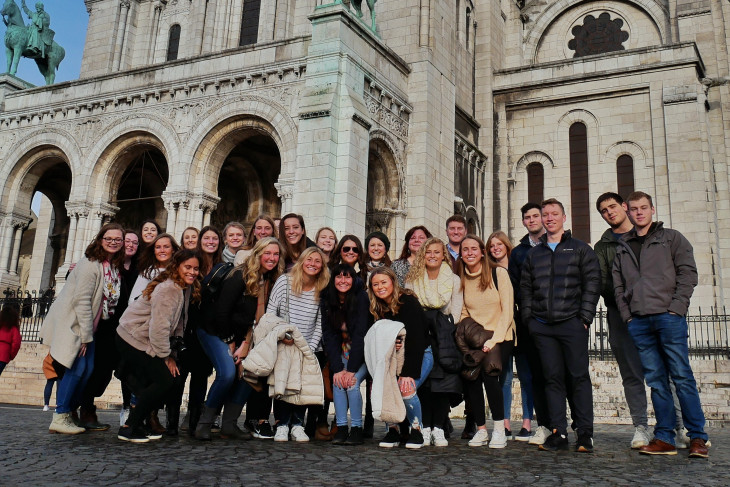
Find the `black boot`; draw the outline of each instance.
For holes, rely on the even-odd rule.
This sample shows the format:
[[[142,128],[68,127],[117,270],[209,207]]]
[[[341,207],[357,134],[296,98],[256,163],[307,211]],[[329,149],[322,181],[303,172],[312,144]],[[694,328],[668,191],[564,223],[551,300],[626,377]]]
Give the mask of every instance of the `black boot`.
[[[166,413],[166,430],[164,434],[167,436],[178,436],[179,432],[179,428],[180,406],[179,405],[175,406],[168,406]]]
[[[364,421],[364,425],[362,433],[363,438],[367,438],[369,439],[373,438],[374,432],[374,419],[372,415],[372,411],[366,414]]]
[[[466,412],[465,424],[464,429],[461,434],[461,439],[471,439],[476,433],[476,425],[475,421],[471,412]]]
[[[210,441],[211,439],[211,427],[217,415],[217,412],[215,408],[210,408],[204,405],[202,413],[195,429],[194,435],[197,440]]]
[[[305,426],[305,432],[310,438],[314,438],[316,432],[317,422],[317,417],[319,412],[316,407],[311,406],[307,408],[307,416]]]
[[[202,412],[200,405],[193,405],[189,404],[188,415],[189,413],[189,421],[188,432],[190,436],[194,436],[194,434]]]
[[[237,422],[239,417],[240,417],[243,406],[232,402],[227,402],[224,406],[222,414],[220,436],[225,439],[242,440],[251,440],[252,436],[249,432],[241,430],[238,426]]]
[[[348,446],[361,445],[364,443],[363,434],[363,429],[360,427],[352,427],[350,431],[347,439],[344,444],[344,445]]]
[[[337,445],[344,445],[348,438],[349,434],[347,425],[342,426],[338,426],[337,432],[335,434],[332,440],[332,444]]]

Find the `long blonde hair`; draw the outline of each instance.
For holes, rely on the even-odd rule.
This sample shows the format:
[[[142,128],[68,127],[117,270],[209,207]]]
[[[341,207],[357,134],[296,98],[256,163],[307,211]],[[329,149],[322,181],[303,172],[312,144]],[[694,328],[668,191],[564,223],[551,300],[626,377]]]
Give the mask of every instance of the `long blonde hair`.
[[[273,244],[278,246],[280,254],[278,263],[276,267],[267,273],[267,278],[272,284],[284,271],[285,252],[280,242],[275,237],[265,237],[256,242],[249,256],[239,267],[241,269],[247,295],[252,296],[257,296],[260,290],[260,286],[265,275],[261,271],[261,257],[266,247]]]
[[[382,319],[388,311],[393,315],[397,314],[402,303],[401,296],[405,294],[414,295],[410,290],[400,287],[398,280],[394,272],[391,268],[383,266],[375,269],[370,275],[367,292],[369,297],[370,303],[369,309],[375,320]],[[380,274],[389,277],[393,285],[393,294],[390,303],[386,303],[383,299],[377,297],[372,290],[372,278]]]
[[[444,255],[443,261],[451,267],[448,250],[444,242],[438,238],[433,237],[426,240],[415,255],[414,261],[405,278],[405,282],[413,282],[420,278],[425,273],[425,263],[426,261],[425,254],[428,247],[435,244],[439,244]]]
[[[499,265],[495,259],[494,259],[489,250],[493,238],[497,238],[499,240],[505,245],[506,249],[506,256],[508,260],[513,249],[513,246],[507,235],[502,230],[497,230],[490,235],[486,241],[487,257],[490,262],[494,267]]]
[[[319,274],[316,279],[314,284],[315,300],[319,300],[319,293],[326,288],[330,278],[330,274],[326,264],[326,256],[318,247],[308,247],[300,255],[294,266],[290,272],[291,278],[291,287],[292,291],[295,295],[299,295],[303,292],[304,278],[304,273],[303,269],[305,260],[312,254],[316,253],[320,256],[322,263],[322,267]]]

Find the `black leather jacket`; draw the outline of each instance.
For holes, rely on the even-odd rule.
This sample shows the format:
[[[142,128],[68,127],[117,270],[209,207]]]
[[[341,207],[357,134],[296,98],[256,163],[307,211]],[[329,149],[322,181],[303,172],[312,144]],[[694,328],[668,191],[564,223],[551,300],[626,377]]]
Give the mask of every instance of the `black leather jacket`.
[[[566,229],[554,252],[547,244],[547,234],[541,237],[541,243],[529,251],[523,264],[520,286],[521,296],[520,308],[522,320],[526,323],[532,317],[547,323],[559,322],[578,316],[585,325],[591,324],[594,318],[599,297],[601,280],[600,268],[596,254],[586,243],[572,237],[570,231]]]

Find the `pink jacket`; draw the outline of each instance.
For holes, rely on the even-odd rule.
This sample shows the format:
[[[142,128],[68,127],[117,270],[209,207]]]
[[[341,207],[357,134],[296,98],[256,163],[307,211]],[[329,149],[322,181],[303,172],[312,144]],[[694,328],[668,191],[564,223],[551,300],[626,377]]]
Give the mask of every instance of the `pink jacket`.
[[[11,327],[10,329],[0,328],[0,362],[8,363],[15,358],[20,348],[21,342],[21,335],[18,327]]]

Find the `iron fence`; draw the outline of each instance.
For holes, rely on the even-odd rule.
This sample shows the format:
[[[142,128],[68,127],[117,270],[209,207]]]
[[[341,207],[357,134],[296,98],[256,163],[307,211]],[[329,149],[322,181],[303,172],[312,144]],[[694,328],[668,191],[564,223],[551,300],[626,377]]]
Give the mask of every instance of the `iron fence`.
[[[692,358],[707,359],[730,359],[730,339],[728,331],[728,325],[730,318],[726,312],[725,307],[720,308],[711,308],[709,313],[703,312],[702,308],[698,309],[697,314],[687,314],[689,351]],[[609,332],[606,309],[600,307],[593,324],[590,328],[589,347],[589,356],[603,360],[613,360],[614,358],[609,340]]]
[[[14,304],[18,307],[21,318],[21,322],[20,329],[23,341],[34,342],[40,341],[38,335],[44,318],[54,298],[52,294],[47,292],[30,291],[26,293],[19,290],[10,290],[6,289],[3,293],[3,297],[0,297],[0,307],[10,304]]]

